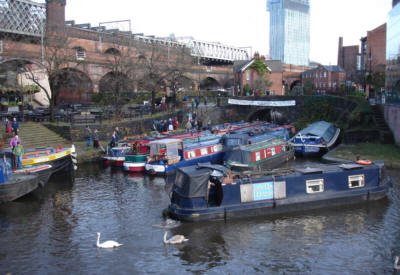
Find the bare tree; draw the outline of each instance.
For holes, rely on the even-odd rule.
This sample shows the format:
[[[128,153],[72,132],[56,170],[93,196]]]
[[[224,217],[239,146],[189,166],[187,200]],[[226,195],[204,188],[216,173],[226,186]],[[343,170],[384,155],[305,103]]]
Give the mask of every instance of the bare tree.
[[[68,28],[59,28],[55,31],[48,31],[45,38],[43,46],[43,54],[42,59],[39,63],[25,65],[25,69],[27,73],[27,78],[29,79],[43,90],[49,102],[50,116],[50,120],[54,121],[54,107],[56,106],[58,97],[61,91],[60,86],[64,83],[69,83],[72,78],[78,76],[68,73],[70,69],[75,68],[80,64],[76,57],[76,51],[70,48],[71,40],[70,36],[68,34]],[[41,82],[41,72],[47,75],[49,82],[49,88]]]
[[[155,111],[155,99],[156,91],[160,90],[170,83],[174,84],[176,80],[184,74],[190,64],[190,61],[187,49],[180,47],[172,47],[159,44],[155,42],[150,45],[147,45],[139,50],[139,61],[143,75],[140,81],[140,85],[151,91],[151,109],[153,114]]]
[[[136,42],[130,34],[126,35],[126,34],[115,33],[108,37],[110,47],[106,51],[108,61],[106,65],[110,70],[109,77],[105,79],[100,88],[105,89],[105,93],[111,94],[110,100],[113,102],[114,108],[114,116],[117,121],[121,116],[121,108],[125,97],[133,94],[135,84],[137,77],[138,60],[136,54]]]

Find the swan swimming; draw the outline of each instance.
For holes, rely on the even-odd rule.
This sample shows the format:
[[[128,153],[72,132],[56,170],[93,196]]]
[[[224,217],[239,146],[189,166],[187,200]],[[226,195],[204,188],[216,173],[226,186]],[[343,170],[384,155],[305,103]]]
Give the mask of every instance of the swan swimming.
[[[165,230],[164,239],[164,243],[166,244],[170,243],[168,244],[178,244],[189,240],[190,239],[186,239],[183,235],[176,235],[172,236],[169,240],[167,240],[167,236],[168,232],[166,231]]]
[[[399,256],[396,256],[395,258],[394,269],[399,270],[400,268],[399,262],[400,258]]]
[[[100,232],[97,232],[97,244],[96,242],[97,247],[106,248],[112,248],[117,247],[123,245],[123,244],[110,240],[102,243],[100,243]]]

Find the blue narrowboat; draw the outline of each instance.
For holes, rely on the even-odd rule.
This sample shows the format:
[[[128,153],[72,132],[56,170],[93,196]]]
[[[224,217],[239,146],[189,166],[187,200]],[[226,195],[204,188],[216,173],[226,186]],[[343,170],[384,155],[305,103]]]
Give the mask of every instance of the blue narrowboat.
[[[150,149],[150,154],[146,163],[145,168],[147,173],[155,175],[166,175],[175,173],[177,168],[193,165],[206,162],[217,163],[221,163],[223,154],[222,151],[221,137],[217,137],[209,140],[197,142],[186,143],[181,139],[167,139],[157,140],[149,143]]]
[[[317,122],[313,123],[299,132],[293,137],[289,141],[291,145],[295,148],[296,155],[311,156],[318,156],[326,152],[335,144],[339,137],[340,132],[340,128],[335,127],[334,125],[328,122],[322,121]]]
[[[383,163],[373,163],[369,165],[362,165],[355,163],[327,165],[318,164],[318,167],[304,167],[280,169],[258,172],[247,172],[234,175],[230,170],[221,165],[203,164],[178,169],[172,191],[171,200],[168,210],[170,216],[175,219],[192,222],[205,220],[226,219],[263,215],[267,216],[317,208],[346,205],[368,201],[378,200],[385,197],[388,190],[389,177],[384,177],[383,168]]]

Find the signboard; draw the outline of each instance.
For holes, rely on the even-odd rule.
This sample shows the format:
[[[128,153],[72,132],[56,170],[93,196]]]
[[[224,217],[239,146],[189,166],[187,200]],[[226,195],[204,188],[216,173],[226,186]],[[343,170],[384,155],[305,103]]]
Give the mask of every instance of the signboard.
[[[261,183],[253,184],[253,198],[255,201],[262,200],[273,199],[274,190],[273,186],[273,182],[265,182]]]
[[[255,106],[277,107],[283,107],[294,106],[296,105],[296,101],[295,100],[277,101],[263,101],[245,100],[233,99],[229,98],[228,100],[228,104],[236,105]]]

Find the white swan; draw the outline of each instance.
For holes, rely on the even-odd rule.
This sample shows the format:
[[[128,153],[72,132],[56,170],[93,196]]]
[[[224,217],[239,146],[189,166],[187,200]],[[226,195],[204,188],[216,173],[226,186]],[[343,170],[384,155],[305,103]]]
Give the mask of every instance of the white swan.
[[[399,256],[396,256],[395,258],[394,269],[399,270],[400,268],[399,262],[400,258]]]
[[[168,232],[166,231],[165,230],[164,239],[164,243],[166,244],[170,243],[168,244],[178,244],[189,240],[190,239],[186,239],[183,235],[176,235],[172,236],[169,240],[167,240],[167,236]]]
[[[100,234],[101,233],[97,232],[97,247],[106,248],[112,248],[117,247],[123,245],[119,243],[118,242],[112,241],[111,240],[101,243],[100,242]]]

